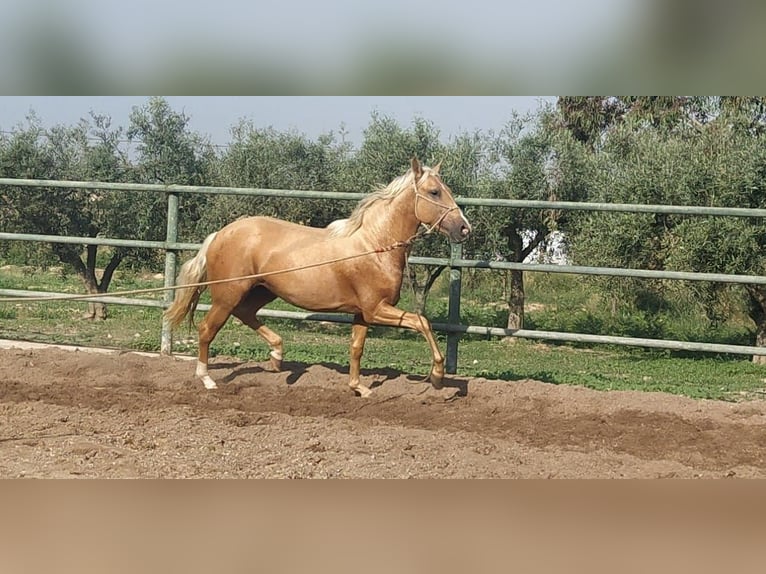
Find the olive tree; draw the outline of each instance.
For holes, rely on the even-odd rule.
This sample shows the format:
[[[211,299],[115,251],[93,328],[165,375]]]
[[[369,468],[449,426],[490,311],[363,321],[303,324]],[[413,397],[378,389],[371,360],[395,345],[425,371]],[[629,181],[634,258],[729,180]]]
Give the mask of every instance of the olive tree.
[[[213,147],[206,139],[190,129],[190,118],[185,113],[174,110],[164,98],[152,97],[145,105],[134,107],[131,112],[127,136],[136,149],[136,155],[131,164],[131,178],[139,183],[189,185],[208,185],[213,182],[218,159]],[[166,230],[167,195],[147,192],[134,194],[128,197],[132,203],[131,220],[126,222],[128,232],[138,238],[150,240],[161,240],[165,238]],[[179,207],[180,237],[186,237],[193,234],[208,202],[206,196],[184,194],[180,199]],[[131,259],[142,264],[150,263],[157,257],[157,253],[132,250]]]
[[[649,121],[636,110],[601,134],[599,145],[592,149],[596,167],[585,179],[595,201],[766,208],[766,162],[764,98],[697,97],[685,100],[684,112],[677,115],[673,121]],[[766,270],[765,246],[766,228],[760,218],[730,218],[651,214],[610,214],[589,214],[582,220],[572,241],[572,254],[576,262],[659,270],[670,269],[703,272],[763,275]],[[733,288],[719,283],[679,283],[663,281],[605,279],[599,283],[606,292],[647,311],[653,311],[667,299],[678,296],[681,288],[685,297],[693,297],[712,323],[721,322],[727,315],[726,303],[733,295],[742,294],[754,327],[754,343],[759,346],[766,345],[766,288],[756,285]]]
[[[76,126],[57,126],[45,131],[33,118],[27,127],[16,130],[0,144],[0,172],[5,177],[71,180],[117,181],[126,175],[128,161],[118,146],[122,131],[111,127],[109,117],[92,115],[90,120],[81,120]],[[123,220],[128,219],[122,210],[115,210],[113,197],[91,190],[80,189],[12,188],[4,196],[3,227],[17,232],[28,233],[93,237],[111,234],[121,227]],[[36,245],[34,249],[39,262],[50,261],[51,257],[70,267],[82,280],[87,292],[94,294],[106,292],[123,255],[114,250],[100,273],[97,269],[98,246],[90,244],[80,245],[54,243]],[[103,304],[89,304],[88,318],[106,318],[106,311]]]
[[[0,141],[0,174],[6,177],[116,182],[162,182],[187,184],[204,183],[212,161],[209,147],[188,129],[188,118],[172,110],[164,99],[154,97],[146,106],[134,109],[129,130],[112,126],[110,117],[94,114],[72,126],[56,126],[46,130],[33,115],[26,126],[21,126]],[[26,233],[150,240],[163,240],[166,232],[166,204],[163,195],[68,188],[10,188],[2,197],[0,212],[3,229]],[[89,294],[107,293],[116,270],[125,260],[139,266],[151,263],[157,254],[135,249],[118,247],[102,248],[85,240],[83,245],[54,243],[37,245],[38,261],[58,260],[76,272]],[[126,135],[137,144],[138,160],[135,164],[121,146]],[[106,319],[106,306],[94,303],[89,305],[88,318]],[[199,199],[185,203],[187,211],[197,204]]]
[[[572,174],[578,174],[588,162],[587,154],[578,152],[569,135],[556,129],[553,115],[549,109],[544,109],[530,116],[513,115],[501,131],[489,135],[489,165],[480,171],[475,195],[488,198],[503,199],[578,201],[586,198],[586,187]],[[523,263],[535,252],[545,252],[558,232],[566,231],[570,223],[572,213],[555,210],[483,208],[470,211],[475,231],[470,247],[475,255],[483,259]],[[524,325],[524,306],[525,300],[524,273],[520,269],[505,272],[506,282],[505,294],[509,312],[507,329],[521,329]]]
[[[249,121],[242,121],[232,128],[232,142],[221,158],[217,182],[224,186],[295,190],[324,191],[348,191],[348,163],[350,159],[350,145],[338,141],[333,133],[322,134],[314,141],[302,133],[280,132],[270,128],[258,129]],[[247,215],[264,215],[273,216],[308,225],[322,227],[334,220],[345,216],[349,208],[336,201],[310,200],[255,196],[217,196],[210,204],[202,220],[204,233],[210,232],[240,217]]]
[[[760,128],[757,134],[741,128],[746,120],[741,116],[730,121],[725,116],[711,123],[691,143],[695,168],[694,204],[734,207],[766,208],[766,136]],[[667,264],[678,269],[715,273],[759,275],[766,275],[766,225],[761,218],[711,218],[683,219],[674,230],[668,244]],[[743,294],[748,314],[754,325],[753,343],[757,346],[766,346],[766,286],[754,284],[748,284],[736,291]],[[711,319],[719,320],[726,311],[722,295],[732,288],[719,284],[697,287],[699,294],[705,298],[705,306]],[[753,362],[766,363],[766,357],[755,355]]]

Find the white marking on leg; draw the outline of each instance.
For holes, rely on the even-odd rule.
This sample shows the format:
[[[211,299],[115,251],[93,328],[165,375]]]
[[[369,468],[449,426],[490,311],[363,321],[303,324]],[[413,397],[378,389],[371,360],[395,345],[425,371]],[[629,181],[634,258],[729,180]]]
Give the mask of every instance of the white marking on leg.
[[[282,361],[283,357],[282,353],[280,351],[276,350],[271,350],[270,352],[270,356],[274,359],[278,361]]]
[[[218,388],[214,380],[210,377],[208,372],[208,368],[206,364],[198,360],[196,370],[196,376],[201,379],[206,389],[210,390]]]

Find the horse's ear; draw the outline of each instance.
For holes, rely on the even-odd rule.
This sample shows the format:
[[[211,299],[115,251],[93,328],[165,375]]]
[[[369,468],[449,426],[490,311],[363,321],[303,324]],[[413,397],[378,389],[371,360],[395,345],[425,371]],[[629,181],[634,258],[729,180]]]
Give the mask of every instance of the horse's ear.
[[[442,166],[442,161],[440,161],[433,167],[432,168],[433,172],[438,175],[440,170],[441,164]]]
[[[413,156],[411,160],[411,168],[416,181],[420,179],[423,173],[422,167],[417,157]]]

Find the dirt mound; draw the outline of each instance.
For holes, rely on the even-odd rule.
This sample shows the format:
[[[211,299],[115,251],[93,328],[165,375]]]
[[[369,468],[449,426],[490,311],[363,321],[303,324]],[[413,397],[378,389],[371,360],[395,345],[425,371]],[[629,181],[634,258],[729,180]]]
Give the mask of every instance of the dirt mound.
[[[363,381],[375,387],[372,399],[361,399],[347,389],[347,366],[285,363],[283,373],[270,372],[268,363],[246,363],[221,357],[211,363],[211,375],[219,382],[220,390],[206,392],[194,377],[194,362],[166,357],[150,357],[127,353],[102,354],[54,349],[0,349],[0,477],[327,477],[466,478],[489,477],[766,477],[766,402],[735,403],[693,400],[659,393],[603,392],[531,381],[515,382],[452,378],[443,390],[435,390],[415,377],[391,371],[363,371]]]

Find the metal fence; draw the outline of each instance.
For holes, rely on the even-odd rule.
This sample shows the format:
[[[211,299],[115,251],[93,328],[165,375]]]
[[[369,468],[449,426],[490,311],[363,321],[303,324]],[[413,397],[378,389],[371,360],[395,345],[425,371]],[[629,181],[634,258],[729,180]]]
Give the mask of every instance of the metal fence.
[[[447,323],[433,323],[434,329],[447,334],[446,367],[448,373],[455,374],[458,363],[458,348],[461,335],[509,336],[556,341],[645,347],[663,349],[753,355],[766,355],[766,348],[761,347],[562,332],[530,330],[511,330],[490,326],[464,325],[459,318],[462,286],[462,269],[514,270],[654,279],[721,282],[744,284],[766,284],[766,276],[760,276],[560,265],[475,260],[463,258],[462,245],[452,244],[449,258],[409,257],[410,264],[443,265],[449,267],[449,302]],[[0,232],[0,240],[10,240],[148,248],[165,250],[164,288],[174,288],[178,264],[177,256],[180,251],[198,249],[201,244],[178,242],[179,196],[187,194],[264,196],[303,199],[358,200],[366,196],[360,193],[330,192],[249,188],[137,184],[0,178],[0,188],[7,186],[58,189],[83,189],[105,191],[160,193],[167,196],[167,227],[165,241],[145,241],[117,238],[59,236]],[[766,209],[731,208],[713,207],[532,201],[473,198],[456,198],[458,205],[551,210],[567,210],[733,217],[766,217]],[[261,309],[259,316],[298,320],[351,323],[351,317],[343,314],[309,313]],[[165,291],[164,301],[107,296],[91,297],[88,301],[166,308],[173,299],[173,290]],[[0,297],[28,297],[59,296],[64,294],[0,289]],[[172,350],[172,332],[164,322],[161,333],[161,353],[170,354]],[[205,304],[198,309],[206,310]]]

